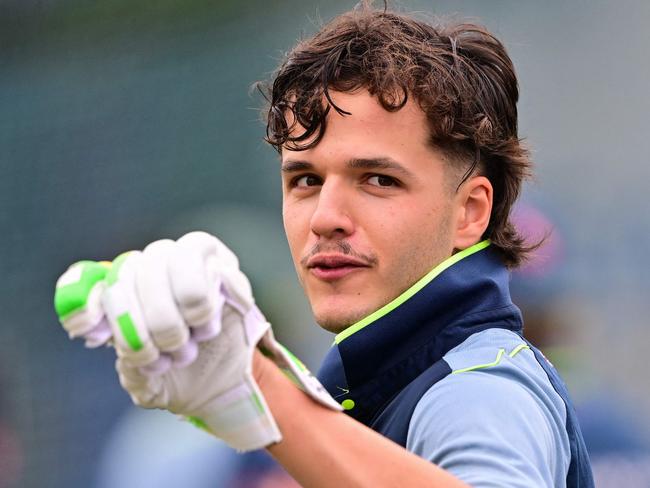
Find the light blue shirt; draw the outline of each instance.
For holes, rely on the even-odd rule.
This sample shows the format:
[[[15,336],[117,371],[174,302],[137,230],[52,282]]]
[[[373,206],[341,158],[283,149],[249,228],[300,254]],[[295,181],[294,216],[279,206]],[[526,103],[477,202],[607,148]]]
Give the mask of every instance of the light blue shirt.
[[[517,334],[504,329],[488,329],[471,336],[444,356],[453,372],[432,386],[417,404],[409,425],[406,449],[445,469],[473,487],[564,487],[571,457],[566,425],[566,408],[563,400],[553,388],[546,374],[531,351]]]

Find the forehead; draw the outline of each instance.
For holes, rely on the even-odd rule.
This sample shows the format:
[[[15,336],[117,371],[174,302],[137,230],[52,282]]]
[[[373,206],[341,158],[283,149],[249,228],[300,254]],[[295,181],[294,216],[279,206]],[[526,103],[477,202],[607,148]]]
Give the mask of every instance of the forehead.
[[[429,133],[425,114],[410,97],[407,104],[399,110],[390,112],[383,108],[377,99],[369,94],[368,90],[359,90],[351,93],[331,91],[330,95],[334,103],[348,114],[340,114],[332,108],[328,114],[325,134],[319,143],[312,148],[299,152],[303,157],[318,156],[354,158],[367,157],[388,157],[398,160],[415,157],[430,156],[435,151],[429,143]],[[282,147],[282,160],[293,156],[298,152]],[[301,134],[304,128],[298,124],[293,130],[294,135]]]

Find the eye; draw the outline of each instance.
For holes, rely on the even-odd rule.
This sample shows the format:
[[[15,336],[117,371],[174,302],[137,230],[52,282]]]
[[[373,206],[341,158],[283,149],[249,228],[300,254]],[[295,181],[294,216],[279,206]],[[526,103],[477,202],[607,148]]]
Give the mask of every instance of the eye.
[[[311,175],[305,175],[294,178],[291,183],[292,187],[305,188],[320,185],[320,180],[317,176]]]
[[[398,186],[398,182],[394,178],[384,175],[371,175],[366,181],[371,185],[381,187],[394,187]]]

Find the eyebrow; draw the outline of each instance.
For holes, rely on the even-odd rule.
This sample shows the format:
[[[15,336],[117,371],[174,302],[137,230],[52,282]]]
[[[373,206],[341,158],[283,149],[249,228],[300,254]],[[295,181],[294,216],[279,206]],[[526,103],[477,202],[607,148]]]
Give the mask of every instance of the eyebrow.
[[[288,173],[301,171],[313,169],[313,165],[306,161],[297,161],[291,160],[282,164],[281,171],[284,173]]]
[[[371,169],[369,170],[386,169],[396,171],[410,178],[414,178],[413,173],[391,158],[387,157],[381,157],[377,158],[354,158],[346,162],[346,166],[351,169]],[[315,169],[314,165],[308,161],[298,160],[289,160],[282,165],[281,170],[284,173],[289,173]]]
[[[347,162],[347,167],[355,169],[388,169],[396,171],[408,177],[414,178],[413,173],[408,170],[398,162],[388,157],[382,157],[380,158],[356,158]]]

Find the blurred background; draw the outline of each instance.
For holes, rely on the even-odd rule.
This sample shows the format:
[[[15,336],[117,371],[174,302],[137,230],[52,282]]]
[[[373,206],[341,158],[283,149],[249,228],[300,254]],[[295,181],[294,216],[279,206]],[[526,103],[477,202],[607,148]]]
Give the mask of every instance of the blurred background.
[[[249,90],[252,82],[268,78],[286,50],[325,21],[355,5],[352,1],[108,0],[0,0],[0,313],[0,487],[276,487],[293,485],[264,455],[237,456],[217,441],[164,413],[136,410],[116,383],[112,350],[89,351],[66,338],[51,307],[55,280],[71,262],[84,258],[105,259],[163,237],[176,238],[189,230],[202,229],[217,234],[235,250],[278,337],[315,369],[332,339],[315,326],[295,277],[281,225],[279,164],[275,152],[263,142],[264,128],[258,115],[263,100]],[[563,374],[576,402],[599,486],[650,487],[650,389],[646,354],[650,340],[650,216],[647,193],[650,182],[649,94],[650,78],[650,2],[592,0],[534,2],[478,1],[402,1],[397,8],[481,21],[504,41],[515,63],[521,84],[520,128],[532,149],[537,166],[537,179],[526,187],[516,219],[531,237],[552,228],[553,236],[530,265],[513,275],[513,293],[527,320],[526,334],[539,344]]]

